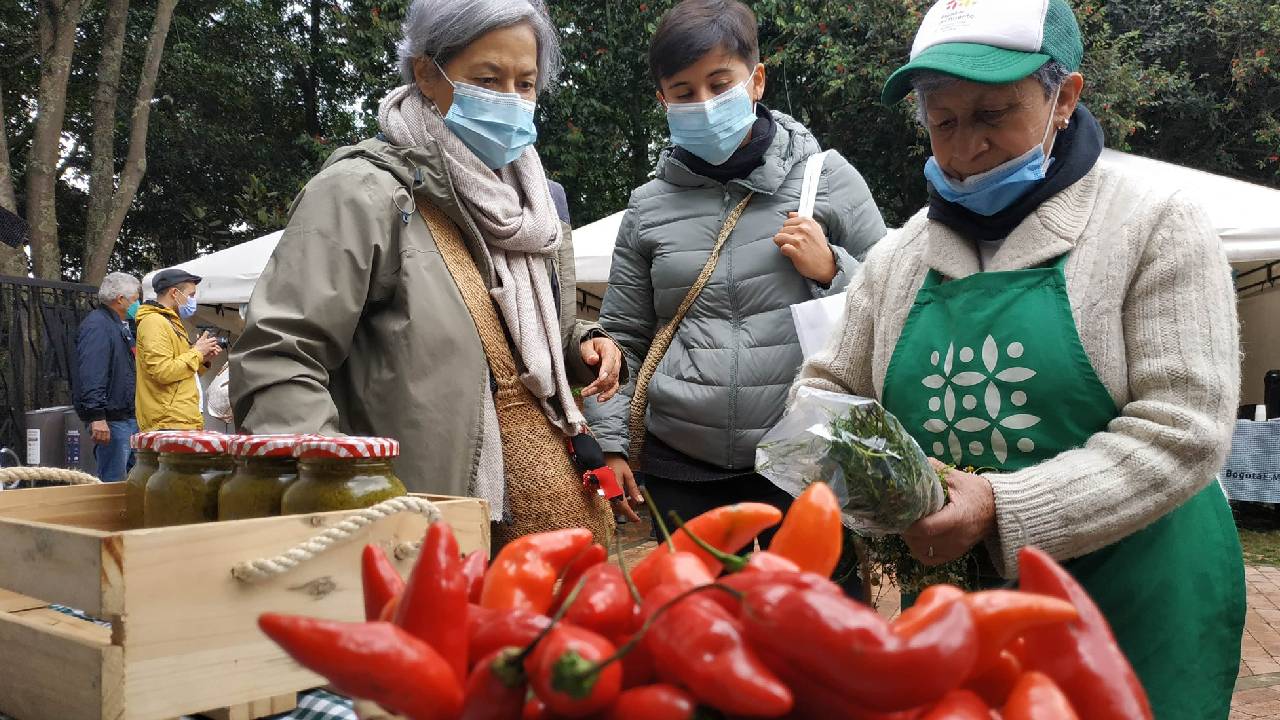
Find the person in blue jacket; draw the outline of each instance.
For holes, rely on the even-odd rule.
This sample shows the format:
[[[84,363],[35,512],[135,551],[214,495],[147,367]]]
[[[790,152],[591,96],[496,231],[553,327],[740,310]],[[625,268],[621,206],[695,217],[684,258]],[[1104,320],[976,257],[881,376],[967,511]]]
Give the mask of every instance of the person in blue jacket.
[[[90,428],[98,475],[103,482],[122,481],[134,462],[129,438],[139,431],[135,414],[135,375],[134,335],[129,322],[136,312],[140,302],[141,284],[137,278],[123,273],[111,273],[104,278],[99,290],[100,305],[81,324],[78,331],[75,382],[73,401],[78,415]]]

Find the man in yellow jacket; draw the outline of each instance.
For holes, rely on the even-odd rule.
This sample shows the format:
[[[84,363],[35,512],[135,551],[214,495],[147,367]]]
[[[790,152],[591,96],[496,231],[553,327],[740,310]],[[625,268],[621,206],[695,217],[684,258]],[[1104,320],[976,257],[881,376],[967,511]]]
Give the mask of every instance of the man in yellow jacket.
[[[197,306],[196,291],[201,278],[181,270],[167,269],[156,274],[152,282],[157,299],[143,304],[137,312],[136,411],[140,431],[167,430],[200,430],[205,426],[200,405],[199,377],[211,359],[222,352],[218,340],[206,332],[191,345],[183,320],[194,315]]]

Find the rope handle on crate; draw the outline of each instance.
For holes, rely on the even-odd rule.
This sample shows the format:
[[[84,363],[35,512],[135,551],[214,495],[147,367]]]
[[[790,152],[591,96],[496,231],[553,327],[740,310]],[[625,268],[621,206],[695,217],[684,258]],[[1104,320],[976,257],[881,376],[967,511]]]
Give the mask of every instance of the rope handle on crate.
[[[231,569],[232,576],[245,583],[252,583],[285,574],[330,548],[349,539],[365,527],[381,519],[403,512],[419,513],[434,523],[441,519],[442,513],[434,503],[421,497],[401,496],[381,502],[345,519],[336,525],[299,544],[279,555],[240,563]],[[395,559],[402,560],[417,554],[421,546],[421,541],[398,544],[394,549]]]
[[[100,480],[95,476],[74,470],[48,467],[30,466],[15,466],[11,467],[0,468],[0,487],[16,481],[41,482],[50,482],[71,485],[99,484]]]

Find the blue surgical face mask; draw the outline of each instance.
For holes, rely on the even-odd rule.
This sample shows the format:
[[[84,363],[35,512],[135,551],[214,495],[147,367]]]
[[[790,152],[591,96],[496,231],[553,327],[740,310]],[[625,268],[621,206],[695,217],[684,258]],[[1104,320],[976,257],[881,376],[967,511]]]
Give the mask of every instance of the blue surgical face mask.
[[[1050,160],[1045,154],[1043,147],[1052,126],[1053,116],[1051,112],[1041,141],[1021,155],[988,171],[960,180],[953,179],[945,173],[934,157],[928,158],[924,171],[925,176],[939,195],[947,201],[958,204],[979,215],[992,216],[1008,208],[1044,179]],[[1057,95],[1050,107],[1056,107]]]
[[[437,63],[441,73],[454,89],[453,101],[444,119],[445,123],[486,166],[493,170],[502,168],[514,161],[537,140],[537,132],[534,122],[536,103],[525,99],[514,93],[500,93],[469,84],[452,82]]]
[[[747,90],[748,79],[741,84],[707,101],[698,103],[668,103],[667,108],[667,117],[672,143],[684,149],[712,165],[720,165],[727,161],[738,148],[756,120],[755,104],[751,99]]]
[[[126,316],[130,319],[135,319],[138,311],[140,307],[140,300],[136,300],[126,309]]]
[[[178,311],[181,318],[188,318],[194,316],[197,311],[197,299],[193,296],[188,296],[183,305],[179,306]]]

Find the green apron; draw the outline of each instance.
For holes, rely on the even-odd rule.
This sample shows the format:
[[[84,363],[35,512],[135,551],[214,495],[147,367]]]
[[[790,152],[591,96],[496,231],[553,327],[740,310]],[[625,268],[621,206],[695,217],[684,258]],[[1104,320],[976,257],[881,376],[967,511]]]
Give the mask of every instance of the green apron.
[[[1063,256],[1051,266],[1017,271],[981,273],[944,283],[939,273],[931,270],[915,301],[893,355],[884,384],[883,403],[915,437],[925,452],[947,463],[1010,472],[1037,464],[1080,446],[1118,415],[1114,402],[1096,374],[1079,339],[1067,296]],[[1229,505],[1216,481],[1154,524],[1105,548],[1065,563],[1068,570],[1086,587],[1111,624],[1117,638],[1147,690],[1158,720],[1225,720],[1239,665],[1245,607],[1242,553]]]

